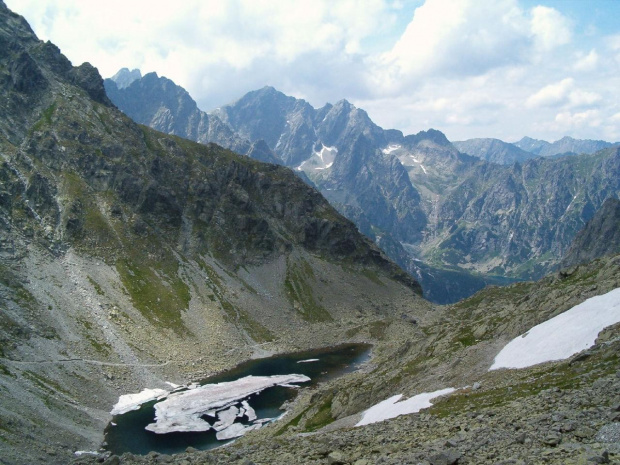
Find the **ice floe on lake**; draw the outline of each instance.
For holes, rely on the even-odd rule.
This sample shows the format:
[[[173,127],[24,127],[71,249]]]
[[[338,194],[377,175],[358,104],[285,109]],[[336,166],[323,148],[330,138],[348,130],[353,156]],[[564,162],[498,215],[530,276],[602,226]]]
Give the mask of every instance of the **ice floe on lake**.
[[[398,402],[402,398],[402,394],[393,396],[371,407],[364,412],[362,419],[354,426],[361,426],[386,420],[407,414],[416,413],[425,408],[432,406],[431,400],[437,397],[455,392],[455,388],[448,388],[428,393],[422,393],[405,400]]]
[[[291,386],[291,383],[303,383],[311,380],[307,376],[296,374],[288,375],[260,376],[248,376],[234,381],[200,386],[192,390],[174,393],[170,394],[166,400],[155,404],[155,422],[147,425],[145,429],[159,434],[174,432],[195,432],[208,431],[212,427],[222,433],[217,435],[218,439],[242,432],[240,426],[244,426],[244,431],[249,431],[248,427],[243,425],[232,427],[239,411],[235,404],[251,395],[273,386]],[[202,417],[211,414],[213,410],[217,411],[218,421],[212,425]],[[248,419],[256,416],[254,411],[247,402],[240,404],[245,409]]]
[[[319,359],[318,358],[314,358],[312,359],[301,360],[297,362],[295,363],[310,363],[319,361]]]
[[[501,368],[523,368],[550,361],[565,359],[592,346],[601,330],[616,323],[620,322],[620,287],[603,295],[593,297],[559,315],[532,328],[524,334],[517,337],[507,344],[498,354],[489,370],[493,370]]]
[[[122,394],[110,413],[113,415],[119,415],[134,410],[138,410],[142,404],[161,398],[169,394],[169,391],[161,389],[145,389],[139,393],[123,395]]]

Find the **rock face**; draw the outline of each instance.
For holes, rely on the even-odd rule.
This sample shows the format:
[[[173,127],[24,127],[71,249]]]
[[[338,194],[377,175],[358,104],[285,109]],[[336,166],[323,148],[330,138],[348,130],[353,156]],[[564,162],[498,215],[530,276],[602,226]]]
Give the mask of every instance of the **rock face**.
[[[164,381],[192,381],[258,354],[335,344],[353,324],[407,311],[423,317],[428,308],[415,281],[385,257],[375,245],[359,233],[354,224],[337,213],[317,191],[307,186],[287,168],[261,163],[213,144],[203,145],[140,126],[119,111],[106,97],[101,77],[88,63],[74,68],[53,44],[40,42],[25,21],[0,3],[0,390],[2,461],[9,463],[68,463],[72,450],[93,450],[99,446],[110,409],[121,394],[165,387]],[[49,450],[32,447],[33,442],[49,445]]]
[[[149,126],[164,133],[176,135],[205,144],[212,142],[241,154],[247,154],[258,160],[274,163],[279,161],[262,141],[251,142],[238,136],[216,116],[211,116],[199,110],[195,102],[184,89],[165,77],[160,77],[155,73],[150,73],[141,78],[139,70],[129,71],[125,68],[121,70],[113,77],[104,81],[106,91],[116,106],[135,121]]]
[[[517,162],[522,162],[531,158],[535,158],[536,154],[523,150],[515,145],[504,142],[498,139],[485,138],[452,142],[455,147],[461,152],[490,162],[505,165],[511,165]]]
[[[602,206],[578,233],[572,243],[561,263],[561,267],[569,267],[575,265],[589,262],[597,258],[609,255],[620,253],[620,201],[615,198],[608,198]]]

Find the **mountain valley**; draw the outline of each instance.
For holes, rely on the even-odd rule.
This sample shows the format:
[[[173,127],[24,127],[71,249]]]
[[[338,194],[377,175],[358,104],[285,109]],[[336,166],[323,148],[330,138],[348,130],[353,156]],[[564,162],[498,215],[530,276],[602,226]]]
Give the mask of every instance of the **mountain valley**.
[[[266,145],[281,163],[308,177],[333,206],[356,224],[360,231],[375,241],[385,253],[420,282],[426,298],[438,303],[450,303],[470,295],[488,284],[504,284],[519,280],[538,279],[556,268],[575,235],[608,197],[617,198],[620,188],[618,173],[618,147],[602,141],[582,141],[566,138],[551,144],[526,138],[519,142],[533,153],[498,140],[482,139],[451,143],[440,131],[430,130],[407,136],[396,130],[384,130],[373,123],[365,112],[344,100],[315,110],[305,101],[286,96],[270,87],[249,93],[233,104],[219,108],[210,115],[243,139]],[[163,78],[136,80],[128,87],[111,96],[120,109],[130,113],[136,104],[126,108],[124,102],[131,97],[140,101],[138,89],[146,86],[160,97],[151,100],[152,109],[137,121],[165,130],[152,121],[156,114],[167,113],[173,122],[184,120],[164,88],[171,83]],[[585,152],[575,157],[553,157],[567,147]],[[115,83],[108,79],[106,86],[115,89]]]
[[[0,463],[5,464],[279,464],[556,464],[617,463],[620,459],[620,305],[609,295],[620,287],[620,258],[617,247],[620,148],[612,145],[574,156],[536,156],[505,166],[462,153],[437,129],[410,135],[376,126],[365,111],[344,100],[318,108],[267,86],[211,113],[202,112],[186,91],[164,77],[126,70],[105,81],[89,62],[75,67],[53,43],[39,40],[27,22],[0,1],[0,380]],[[305,377],[289,373],[277,382],[298,393],[277,420],[253,424],[246,435],[223,448],[176,453],[113,454],[104,440],[118,406],[129,398],[155,398],[165,391],[173,400],[207,390],[199,382],[253,359],[343,345],[371,344],[370,358],[359,369],[304,388]],[[597,298],[607,299],[618,318],[569,356],[518,369],[491,369],[497,356],[512,340],[526,337],[534,327]],[[435,392],[444,392],[420,411],[374,423],[361,424],[370,409],[397,410],[404,402]],[[236,398],[215,410],[197,411],[202,425],[217,413],[220,424],[253,412],[245,400]],[[166,427],[185,428],[170,417]],[[176,409],[197,408],[189,400]],[[318,357],[294,362],[322,363]]]

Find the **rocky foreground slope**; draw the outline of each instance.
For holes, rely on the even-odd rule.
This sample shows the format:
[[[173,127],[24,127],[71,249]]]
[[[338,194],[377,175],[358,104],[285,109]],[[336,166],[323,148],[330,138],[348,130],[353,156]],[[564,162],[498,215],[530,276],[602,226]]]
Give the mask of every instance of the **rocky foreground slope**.
[[[184,383],[258,355],[333,344],[344,339],[350,326],[405,313],[423,319],[429,307],[420,297],[419,285],[389,260],[347,220],[288,169],[251,160],[214,145],[205,146],[139,126],[115,108],[107,98],[99,72],[87,63],[74,68],[53,44],[39,41],[23,18],[13,13],[0,1],[0,364],[0,458],[3,463],[67,463],[75,449],[94,449],[101,443],[111,408],[121,394],[162,386],[165,381]]]
[[[572,307],[588,298],[620,287],[620,255],[559,272],[536,283],[519,283],[503,288],[489,288],[458,304],[437,309],[432,319],[416,324],[398,319],[385,319],[381,324],[361,325],[356,330],[362,333],[368,331],[378,336],[373,362],[362,372],[351,374],[311,390],[303,389],[285,418],[266,428],[250,433],[230,446],[204,452],[192,450],[172,456],[162,454],[84,457],[75,460],[75,464],[93,464],[100,460],[122,464],[193,463],[216,464],[422,464],[426,465],[465,464],[572,464],[619,463],[620,454],[620,325],[613,326],[600,333],[593,347],[566,360],[546,363],[525,369],[488,371],[496,354],[507,342],[537,324]],[[460,387],[454,394],[434,400],[431,408],[383,422],[357,427],[361,411],[395,394],[413,395],[447,387]]]

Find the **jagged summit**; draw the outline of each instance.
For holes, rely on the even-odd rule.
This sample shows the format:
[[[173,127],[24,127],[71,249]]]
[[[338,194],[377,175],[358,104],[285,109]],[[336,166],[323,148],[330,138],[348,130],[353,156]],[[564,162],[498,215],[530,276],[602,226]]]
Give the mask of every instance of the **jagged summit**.
[[[129,86],[133,82],[142,78],[141,70],[137,69],[130,70],[127,68],[122,68],[113,76],[110,79],[115,82],[119,89],[123,89]]]

